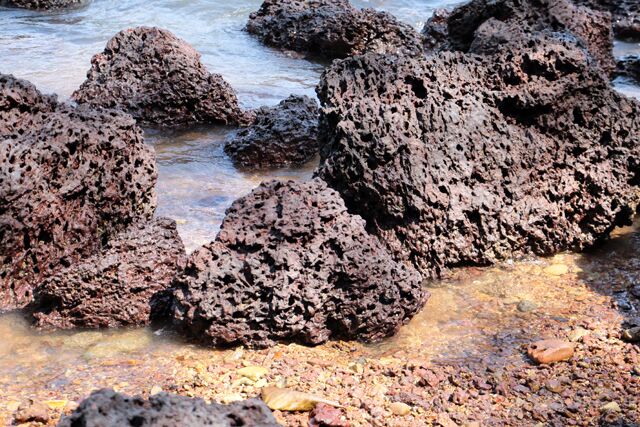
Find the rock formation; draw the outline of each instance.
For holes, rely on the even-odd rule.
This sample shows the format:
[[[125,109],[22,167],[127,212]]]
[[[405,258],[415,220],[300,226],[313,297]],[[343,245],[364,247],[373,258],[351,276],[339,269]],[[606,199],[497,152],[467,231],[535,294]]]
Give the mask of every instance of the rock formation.
[[[224,427],[244,426],[261,427],[274,427],[279,426],[273,415],[266,405],[258,399],[253,399],[232,403],[228,405],[214,404],[207,404],[204,400],[165,393],[161,393],[150,397],[148,401],[140,397],[131,397],[106,389],[95,392],[81,403],[79,407],[69,416],[62,418],[57,427],[93,426],[148,427],[180,426],[201,427],[209,426]]]
[[[611,24],[611,17],[608,13],[596,11],[586,7],[577,6],[570,0],[474,0],[456,8],[448,14],[441,12],[439,16],[435,16],[428,22],[423,31],[427,47],[434,46],[438,50],[444,49],[467,52],[481,53],[477,45],[484,46],[489,38],[494,38],[492,44],[502,45],[519,39],[518,34],[523,32],[529,34],[544,30],[569,32],[579,39],[607,72],[613,71],[615,64],[612,53],[613,39]],[[448,21],[445,28],[444,20]],[[445,39],[444,43],[438,41]]]
[[[173,126],[193,123],[242,124],[249,122],[252,118],[239,107],[235,92],[220,75],[209,73],[200,60],[200,55],[191,46],[168,31],[157,28],[141,27],[122,31],[111,39],[103,52],[94,56],[86,80],[72,97],[77,102],[98,106],[120,109],[129,113],[139,122],[150,125]]]
[[[309,55],[330,58],[339,58],[366,52],[388,53],[412,55],[422,55],[421,36],[411,26],[401,23],[390,14],[370,9],[359,10],[351,5],[348,0],[265,0],[259,10],[251,14],[246,28],[248,32],[255,35],[264,43],[273,47],[301,52]]]
[[[54,10],[82,6],[87,0],[6,0],[5,2],[8,6],[28,9],[37,10]],[[0,2],[1,5],[4,2]]]
[[[312,159],[318,153],[317,132],[319,108],[316,101],[306,96],[291,96],[274,107],[263,107],[255,111],[256,119],[252,125],[237,132],[226,142],[225,151],[236,163],[245,167],[256,168],[279,167],[291,164],[302,164]]]
[[[614,227],[630,223],[639,200],[640,106],[614,91],[589,54],[569,34],[540,33],[522,38],[519,45],[514,41],[492,55],[481,56],[444,52],[427,60],[369,54],[334,62],[323,76],[317,92],[321,100],[320,141],[321,163],[318,175],[342,195],[350,212],[364,216],[369,231],[379,236],[397,258],[411,261],[425,275],[438,276],[445,268],[473,264],[483,265],[527,254],[547,255],[566,250],[581,250],[607,237]]]
[[[31,83],[0,74],[0,242],[0,309],[20,307],[30,302],[33,286],[49,276],[95,253],[105,241],[134,222],[150,218],[155,210],[155,185],[157,174],[153,149],[144,144],[142,133],[130,116],[112,111],[98,111],[84,107],[75,108],[57,102],[55,97],[42,95]]]
[[[79,262],[46,279],[35,291],[35,300],[32,308],[36,326],[40,328],[110,328],[148,325],[150,319],[151,299],[154,294],[169,287],[177,273],[184,268],[186,253],[173,220],[160,218],[148,223],[135,224],[124,232],[110,239],[100,253]]]
[[[394,262],[379,241],[365,232],[363,219],[348,213],[340,196],[319,179],[304,183],[274,181],[264,183],[250,194],[236,201],[228,211],[217,239],[191,255],[184,274],[177,278],[173,289],[170,313],[178,330],[192,340],[213,346],[244,345],[260,347],[271,345],[278,341],[294,341],[309,344],[319,344],[330,338],[375,341],[391,335],[422,307],[427,295],[421,285],[421,277],[415,270]]]
[[[640,41],[640,2],[637,0],[575,0],[576,3],[588,6],[596,10],[611,12],[613,18],[613,30],[616,36],[623,39]]]
[[[640,84],[640,56],[629,56],[623,58],[618,61],[617,66],[616,73],[617,75],[626,77],[634,80]]]

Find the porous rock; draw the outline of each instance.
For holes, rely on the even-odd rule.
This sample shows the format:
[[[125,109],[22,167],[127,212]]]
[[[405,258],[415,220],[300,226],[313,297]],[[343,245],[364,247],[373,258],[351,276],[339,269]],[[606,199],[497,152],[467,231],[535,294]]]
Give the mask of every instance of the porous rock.
[[[637,0],[574,0],[578,4],[585,5],[596,10],[610,12],[613,17],[613,30],[616,37],[623,39],[640,41],[640,2]]]
[[[175,222],[169,219],[159,218],[152,221],[134,224],[129,229],[110,239],[100,253],[62,270],[42,283],[36,290],[32,310],[36,327],[49,329],[90,328],[110,328],[148,325],[150,318],[152,295],[168,288],[177,273],[183,269],[186,259],[185,248],[178,234]]]
[[[225,151],[237,164],[247,167],[255,168],[276,167],[294,164],[302,164],[312,159],[318,153],[317,132],[319,109],[316,101],[306,96],[291,96],[274,107],[263,107],[255,111],[256,118],[252,125],[241,129],[228,140],[225,146]]]
[[[448,37],[448,23],[450,12],[446,9],[436,9],[426,23],[422,30],[423,40],[426,51],[432,51],[446,44]]]
[[[157,177],[154,150],[144,143],[142,133],[130,116],[114,111],[99,111],[84,107],[77,108],[56,102],[55,97],[42,95],[31,83],[0,74],[0,242],[0,310],[21,307],[31,301],[33,286],[62,269],[98,251],[102,243],[134,222],[150,218],[155,210],[156,200],[154,187]]]
[[[422,55],[421,35],[410,26],[400,22],[390,14],[370,9],[358,9],[352,6],[348,0],[265,0],[258,11],[251,14],[246,28],[248,32],[255,35],[264,43],[273,47],[301,52],[313,56],[336,58],[367,52],[388,53],[408,55]]]
[[[323,75],[318,91],[321,102],[319,176],[341,193],[350,212],[364,216],[369,231],[379,236],[396,257],[411,261],[425,275],[439,276],[447,268],[464,265],[485,265],[528,254],[547,255],[566,250],[582,250],[606,238],[614,227],[630,223],[638,203],[640,105],[615,92],[587,52],[569,34],[542,34],[523,38],[519,48],[507,44],[503,50],[487,57],[445,52],[426,60],[368,54],[335,62]]]
[[[448,14],[433,17],[423,30],[427,46],[432,46],[437,50],[449,50],[479,53],[492,53],[496,48],[509,43],[520,43],[520,33],[532,34],[544,30],[569,32],[582,41],[606,72],[611,72],[615,66],[612,52],[613,42],[610,14],[585,7],[576,5],[570,0],[474,0],[456,8]],[[447,20],[445,33],[443,20]],[[490,52],[487,52],[487,45],[491,46]],[[438,39],[445,41],[437,43]]]
[[[392,334],[421,308],[426,298],[419,273],[393,260],[377,239],[367,234],[362,218],[349,214],[338,194],[319,179],[303,183],[273,181],[264,183],[250,194],[237,200],[229,209],[216,240],[190,255],[184,274],[177,277],[174,287],[170,311],[177,329],[191,339],[209,345],[224,346],[241,344],[258,347],[268,346],[278,341],[294,341],[309,344],[319,344],[331,338],[376,341]]]
[[[640,83],[640,56],[627,56],[619,60],[617,64],[616,74],[627,78],[632,79],[639,83]]]
[[[94,392],[80,404],[78,408],[70,415],[62,418],[57,427],[88,426],[111,426],[134,427],[140,426],[151,427],[183,426],[202,427],[208,426],[225,427],[242,426],[265,427],[274,427],[279,426],[273,415],[263,402],[258,399],[252,399],[236,402],[226,405],[213,403],[208,405],[203,399],[192,398],[166,393],[161,393],[151,396],[148,401],[140,397],[131,397],[106,388]]]
[[[72,96],[76,102],[105,107],[116,108],[127,112],[142,123],[151,125],[172,126],[194,123],[243,124],[250,121],[251,116],[240,108],[234,90],[220,75],[209,73],[201,61],[200,54],[187,43],[166,30],[157,28],[140,27],[121,31],[108,42],[104,51],[94,56],[86,80]]]
[[[36,10],[55,10],[76,7],[83,5],[87,0],[8,0],[5,2],[8,6],[15,7]],[[0,5],[4,3],[1,1]]]

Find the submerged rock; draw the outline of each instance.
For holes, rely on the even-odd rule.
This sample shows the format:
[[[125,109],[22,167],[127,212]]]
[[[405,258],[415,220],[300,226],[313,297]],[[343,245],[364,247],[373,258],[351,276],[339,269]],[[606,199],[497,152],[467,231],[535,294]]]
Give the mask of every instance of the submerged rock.
[[[457,51],[480,53],[490,53],[508,43],[520,44],[520,33],[531,34],[545,30],[569,32],[586,45],[589,51],[605,70],[610,73],[615,67],[612,50],[613,40],[610,14],[575,5],[571,0],[473,0],[456,8],[452,12],[432,17],[423,30],[428,48],[431,44],[437,49],[445,49]],[[444,28],[446,19],[446,32]]]
[[[617,66],[616,73],[617,75],[632,79],[639,83],[640,83],[640,56],[629,56],[623,58],[618,61]]]
[[[184,273],[176,279],[170,311],[177,329],[192,340],[215,346],[244,345],[263,347],[282,340],[319,344],[331,338],[376,341],[393,334],[421,308],[427,296],[421,285],[421,277],[416,271],[395,262],[377,240],[365,232],[363,219],[348,213],[339,195],[319,179],[304,183],[274,181],[264,183],[250,194],[236,201],[229,209],[217,239],[191,255]]]
[[[244,124],[251,120],[250,115],[240,109],[234,89],[219,75],[209,73],[200,60],[200,55],[187,43],[166,30],[157,28],[140,27],[121,31],[108,42],[104,51],[94,56],[86,80],[72,96],[75,101],[92,105],[120,109],[129,113],[141,123],[153,125],[172,126],[193,123]]]
[[[157,174],[153,149],[144,144],[142,133],[130,116],[112,111],[98,111],[85,107],[74,108],[57,102],[55,97],[42,95],[31,83],[0,74],[0,242],[0,309],[21,307],[31,301],[33,287],[44,279],[98,251],[102,243],[134,222],[151,218],[155,209],[155,186]]]
[[[304,164],[318,154],[317,132],[319,109],[316,101],[306,96],[291,96],[274,107],[263,107],[255,111],[256,118],[253,124],[239,131],[228,140],[225,146],[225,152],[237,163],[243,166],[254,168],[277,167],[292,164]]]
[[[36,10],[51,10],[82,6],[88,0],[6,0],[5,2],[8,6]],[[4,3],[0,1],[0,6]]]
[[[265,44],[278,48],[302,52],[312,56],[320,56],[330,58],[338,58],[366,52],[388,53],[408,55],[422,55],[422,43],[419,33],[410,26],[400,22],[390,14],[370,9],[356,9],[346,0],[265,0],[258,11],[251,14],[246,28],[248,32],[255,35]]]
[[[637,0],[573,0],[578,4],[582,4],[597,10],[610,12],[613,17],[613,30],[617,38],[640,41],[640,2]]]
[[[151,308],[151,298],[155,293],[167,289],[177,273],[184,268],[186,253],[173,220],[160,218],[148,223],[135,224],[124,232],[112,238],[98,254],[71,266],[48,278],[35,290],[35,300],[32,306],[36,326],[42,328],[98,328],[140,326],[148,324]]]
[[[446,52],[426,60],[369,54],[334,62],[322,77],[318,91],[323,107],[320,123],[321,164],[317,175],[341,193],[349,210],[366,218],[368,230],[379,236],[397,258],[411,261],[425,275],[438,276],[446,268],[464,265],[483,265],[528,254],[548,255],[565,250],[582,250],[605,238],[617,226],[630,223],[639,201],[640,105],[612,90],[606,77],[569,35],[540,33],[534,38],[523,38],[519,49],[510,44],[494,55],[480,56]]]
[[[90,397],[84,400],[80,405],[71,415],[62,418],[57,427],[88,426],[115,426],[130,427],[143,426],[148,427],[179,426],[202,427],[209,426],[224,427],[241,426],[272,427],[279,426],[273,415],[263,402],[258,399],[253,399],[232,403],[228,405],[214,404],[207,404],[204,400],[165,393],[159,393],[150,397],[148,401],[140,397],[130,397],[108,389],[103,389],[92,393]]]

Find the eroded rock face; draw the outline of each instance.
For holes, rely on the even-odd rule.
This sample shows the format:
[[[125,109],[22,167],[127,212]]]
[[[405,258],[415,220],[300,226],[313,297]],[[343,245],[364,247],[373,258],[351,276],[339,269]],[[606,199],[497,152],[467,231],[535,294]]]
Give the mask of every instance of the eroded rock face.
[[[637,0],[575,0],[576,3],[588,6],[596,10],[606,11],[611,13],[613,17],[613,29],[616,37],[631,40],[640,40],[640,2]]]
[[[75,101],[96,106],[120,109],[129,113],[141,123],[152,125],[171,126],[193,123],[244,124],[250,121],[251,117],[239,107],[235,92],[220,75],[209,73],[200,60],[200,55],[187,43],[166,30],[157,28],[140,27],[121,31],[110,40],[103,52],[94,56],[86,80],[72,96]]]
[[[396,257],[413,262],[424,275],[438,276],[446,268],[471,264],[487,264],[527,254],[547,255],[566,250],[581,250],[602,239],[617,225],[629,224],[638,202],[640,106],[612,90],[606,77],[586,52],[568,34],[540,34],[522,39],[519,49],[510,45],[490,56],[478,56],[444,52],[427,61],[370,54],[335,62],[323,75],[318,91],[323,107],[320,124],[321,163],[318,174],[341,193],[350,211],[366,218],[369,230],[378,235]]]
[[[610,14],[575,5],[571,0],[474,0],[456,8],[447,15],[435,16],[427,24],[423,30],[427,47],[432,46],[437,50],[449,50],[479,53],[486,53],[487,44],[498,45],[513,43],[518,44],[521,33],[530,34],[544,30],[569,32],[579,39],[607,72],[611,72],[615,67],[612,51],[613,39]],[[446,35],[442,21],[447,19]]]
[[[241,129],[228,140],[225,146],[225,152],[238,164],[245,167],[255,168],[278,167],[293,164],[304,164],[318,154],[317,131],[319,109],[316,101],[306,96],[291,96],[274,107],[263,107],[255,111],[256,119],[251,126]]]
[[[617,64],[616,75],[622,76],[633,79],[640,83],[640,56],[631,56],[620,59]]]
[[[80,6],[87,2],[85,0],[7,0],[5,3],[9,6],[37,10],[52,10],[70,8]],[[4,2],[0,2],[1,5]]]
[[[318,56],[330,58],[339,58],[366,52],[389,53],[408,55],[422,55],[421,37],[411,26],[401,23],[390,14],[369,9],[360,10],[352,6],[348,0],[266,0],[257,12],[252,13],[246,28],[248,32],[254,34],[265,44],[278,48],[302,52],[311,56]]]
[[[423,306],[426,295],[421,285],[421,277],[415,270],[394,262],[378,240],[366,233],[363,219],[349,214],[338,194],[319,179],[304,183],[274,181],[264,183],[250,194],[236,201],[228,211],[217,239],[191,255],[184,274],[176,279],[171,310],[176,328],[190,338],[208,345],[223,346],[240,344],[261,347],[283,340],[312,344],[319,344],[331,338],[375,341],[392,334]]]
[[[54,97],[41,95],[31,83],[0,74],[0,242],[0,309],[20,307],[31,301],[33,286],[62,269],[98,251],[102,243],[134,222],[150,218],[154,213],[156,202],[154,187],[157,177],[154,150],[144,143],[141,131],[130,116],[113,111],[98,111],[85,107],[76,108],[60,103]]]
[[[148,401],[140,397],[131,397],[106,388],[92,393],[90,397],[84,400],[76,410],[69,416],[62,418],[57,427],[94,426],[150,427],[183,426],[203,427],[207,426],[226,427],[240,426],[273,427],[280,426],[267,406],[258,399],[253,399],[232,403],[228,405],[215,404],[207,404],[204,400],[165,393],[161,393],[150,397]]]
[[[147,325],[150,319],[151,299],[154,294],[169,287],[177,273],[183,269],[186,259],[185,248],[178,234],[175,222],[169,219],[159,218],[147,223],[135,224],[124,232],[110,239],[101,252],[68,268],[45,280],[35,291],[35,300],[32,306],[35,326],[48,329],[91,328],[109,328]]]

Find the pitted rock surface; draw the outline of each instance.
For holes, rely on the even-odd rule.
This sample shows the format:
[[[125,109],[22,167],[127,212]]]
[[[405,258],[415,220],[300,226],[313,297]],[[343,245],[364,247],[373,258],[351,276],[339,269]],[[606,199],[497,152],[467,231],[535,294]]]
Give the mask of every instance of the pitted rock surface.
[[[87,0],[7,0],[5,3],[9,6],[22,8],[36,10],[53,10],[69,8],[81,6],[87,2]],[[0,1],[0,5],[4,4]]]
[[[596,10],[611,12],[613,18],[613,29],[616,37],[631,40],[640,41],[640,2],[637,0],[575,0],[576,3],[588,6]]]
[[[448,39],[448,23],[450,12],[446,9],[436,9],[431,17],[427,21],[423,27],[422,32],[425,49],[429,52],[440,48],[446,44]]]
[[[86,80],[72,96],[75,101],[96,106],[120,109],[129,113],[140,122],[148,125],[173,126],[193,123],[244,124],[251,120],[251,116],[240,108],[234,90],[220,75],[209,73],[201,61],[200,55],[187,43],[166,30],[157,28],[140,27],[121,31],[108,42],[104,51],[94,56]]]
[[[618,61],[617,65],[616,74],[619,76],[623,76],[634,80],[640,84],[640,56],[629,56],[623,58]]]
[[[321,164],[317,175],[341,193],[349,210],[366,218],[369,231],[379,236],[395,256],[413,262],[424,275],[438,276],[447,268],[465,265],[484,265],[527,254],[547,255],[566,250],[581,250],[605,238],[614,227],[630,223],[639,199],[640,106],[614,91],[589,54],[565,34],[540,35],[523,39],[521,47],[505,46],[504,50],[488,57],[446,52],[425,60],[370,54],[334,62],[322,77],[318,92],[321,101],[320,140]]]
[[[241,129],[228,140],[225,146],[225,152],[238,164],[245,167],[256,168],[276,167],[294,164],[302,164],[314,158],[318,152],[317,133],[319,109],[316,101],[306,96],[291,96],[274,107],[263,107],[255,111],[256,118],[253,124],[246,128]]]
[[[434,46],[436,50],[444,49],[478,53],[486,53],[487,44],[500,46],[509,43],[519,44],[520,33],[531,34],[546,30],[552,31],[569,32],[579,39],[607,72],[611,72],[615,67],[612,50],[613,46],[613,39],[610,14],[575,5],[571,0],[474,0],[456,8],[447,15],[433,17],[423,30],[427,47]],[[445,19],[448,21],[445,38],[444,24],[440,22]],[[445,39],[444,44],[435,41]],[[430,32],[437,32],[435,38]]]
[[[191,339],[212,346],[246,345],[257,347],[269,346],[279,341],[293,341],[308,344],[319,344],[331,338],[376,341],[393,334],[421,308],[426,298],[419,274],[411,268],[395,262],[377,239],[366,233],[363,219],[348,213],[341,198],[320,179],[304,183],[272,181],[264,183],[250,194],[236,201],[228,211],[217,239],[191,255],[183,275],[178,276],[174,288],[171,315],[178,330]]]
[[[410,26],[400,22],[390,14],[370,9],[358,9],[352,6],[348,0],[265,0],[258,11],[251,14],[246,28],[248,32],[255,35],[265,44],[273,47],[301,52],[313,56],[332,58],[339,58],[366,52],[389,53],[415,56],[422,54],[422,44],[420,34]]]
[[[44,281],[36,290],[32,308],[35,326],[46,329],[95,328],[110,328],[148,325],[150,317],[152,295],[168,288],[178,272],[184,268],[186,257],[185,248],[178,234],[175,222],[169,219],[159,218],[147,223],[134,224],[126,231],[110,239],[101,252],[62,271]]]
[[[29,82],[0,74],[0,242],[0,309],[20,307],[31,301],[33,287],[47,277],[98,251],[102,243],[134,222],[152,217],[156,205],[155,186],[157,175],[154,150],[144,143],[142,133],[130,116],[114,111],[99,111],[84,107],[76,108],[56,102],[55,97],[43,95]]]
[[[258,399],[252,399],[236,402],[226,405],[212,403],[208,404],[202,399],[188,397],[165,393],[161,393],[151,396],[148,401],[140,397],[131,397],[106,388],[92,393],[71,415],[62,418],[57,427],[95,426],[144,427],[163,427],[176,426],[203,427],[207,426],[224,427],[244,426],[259,427],[273,427],[280,426],[265,403]]]

